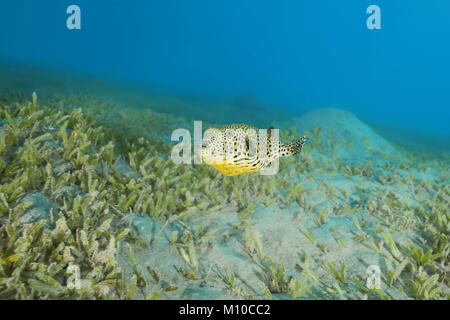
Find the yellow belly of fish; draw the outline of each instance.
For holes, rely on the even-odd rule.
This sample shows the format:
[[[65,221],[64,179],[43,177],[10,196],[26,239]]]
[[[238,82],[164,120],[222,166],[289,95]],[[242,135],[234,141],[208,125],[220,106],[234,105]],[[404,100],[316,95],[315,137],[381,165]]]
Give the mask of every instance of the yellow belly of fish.
[[[262,167],[259,166],[253,167],[251,165],[245,164],[227,164],[225,163],[221,164],[217,163],[213,163],[208,165],[216,169],[224,175],[227,176],[233,176],[248,173],[254,172],[258,172]]]

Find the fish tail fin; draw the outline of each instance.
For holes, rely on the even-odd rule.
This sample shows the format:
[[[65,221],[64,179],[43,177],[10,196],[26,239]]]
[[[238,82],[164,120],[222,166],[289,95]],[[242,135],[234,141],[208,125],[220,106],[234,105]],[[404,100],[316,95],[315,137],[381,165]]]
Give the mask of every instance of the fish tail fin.
[[[303,147],[305,142],[306,142],[307,138],[308,137],[304,136],[302,138],[287,144],[287,154],[285,154],[289,156],[294,155],[300,153]]]

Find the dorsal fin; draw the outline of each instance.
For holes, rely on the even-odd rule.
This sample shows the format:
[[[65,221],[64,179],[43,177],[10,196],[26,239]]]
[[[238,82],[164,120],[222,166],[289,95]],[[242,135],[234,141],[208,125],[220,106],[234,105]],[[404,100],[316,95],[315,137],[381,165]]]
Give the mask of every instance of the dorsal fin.
[[[271,137],[272,129],[274,129],[273,125],[272,127],[271,125],[267,131],[267,134],[269,138]]]

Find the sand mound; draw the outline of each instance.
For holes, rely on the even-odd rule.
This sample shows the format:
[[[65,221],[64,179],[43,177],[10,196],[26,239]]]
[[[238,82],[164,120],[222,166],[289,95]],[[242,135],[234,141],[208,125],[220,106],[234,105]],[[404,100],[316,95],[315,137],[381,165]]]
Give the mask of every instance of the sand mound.
[[[294,125],[299,134],[307,133],[309,140],[309,144],[322,154],[335,153],[342,161],[347,162],[361,163],[366,161],[370,158],[374,159],[380,157],[380,155],[395,155],[396,150],[389,142],[379,135],[370,127],[361,121],[352,113],[342,110],[330,108],[311,110],[286,125],[289,126]]]

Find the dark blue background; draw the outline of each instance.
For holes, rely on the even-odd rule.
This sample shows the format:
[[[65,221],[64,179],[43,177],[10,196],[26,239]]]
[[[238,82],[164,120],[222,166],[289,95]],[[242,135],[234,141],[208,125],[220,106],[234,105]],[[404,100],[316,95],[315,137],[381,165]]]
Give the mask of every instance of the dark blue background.
[[[407,128],[450,137],[450,2],[442,0],[413,1],[405,0],[368,1],[280,0],[148,0],[144,1],[106,0],[1,0],[0,5],[0,62],[18,62],[80,72],[119,82],[125,82],[144,88],[157,88],[179,93],[190,93],[226,99],[243,92],[253,95],[267,103],[281,105],[299,113],[312,108],[330,106],[350,110],[360,117],[400,128]],[[69,31],[66,27],[66,7],[72,4],[80,5],[82,12],[82,31]],[[372,3],[381,7],[382,30],[367,30],[366,25],[366,9]]]

